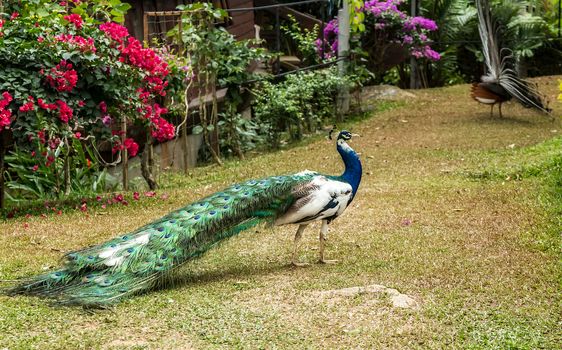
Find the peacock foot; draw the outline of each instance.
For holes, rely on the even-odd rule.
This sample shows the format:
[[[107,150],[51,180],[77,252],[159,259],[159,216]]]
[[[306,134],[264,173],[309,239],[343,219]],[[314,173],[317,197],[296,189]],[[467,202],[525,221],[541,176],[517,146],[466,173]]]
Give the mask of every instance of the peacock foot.
[[[318,262],[320,264],[335,264],[339,262],[338,260],[333,260],[319,259]]]
[[[293,261],[291,262],[292,266],[297,267],[306,267],[310,265],[309,263],[305,263],[296,261]]]

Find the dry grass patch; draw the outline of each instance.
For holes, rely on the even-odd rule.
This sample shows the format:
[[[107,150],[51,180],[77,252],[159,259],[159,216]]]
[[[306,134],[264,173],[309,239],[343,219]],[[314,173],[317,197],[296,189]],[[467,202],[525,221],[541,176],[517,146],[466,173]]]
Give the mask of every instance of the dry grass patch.
[[[88,314],[76,308],[51,308],[39,299],[0,297],[0,347],[71,349],[251,348],[506,349],[556,349],[561,338],[558,250],[551,247],[560,242],[552,233],[545,201],[545,188],[541,176],[525,176],[520,182],[509,176],[534,164],[540,165],[558,152],[556,136],[562,132],[561,123],[511,103],[504,107],[505,118],[489,118],[489,109],[469,99],[469,85],[416,92],[418,99],[349,126],[362,137],[353,140],[353,146],[362,153],[365,173],[357,199],[345,215],[331,225],[326,257],[340,260],[339,264],[295,269],[289,265],[292,238],[296,227],[260,228],[243,233],[183,268],[174,286],[126,301],[110,312]],[[328,141],[320,138],[308,144],[274,153],[257,156],[244,162],[230,161],[221,169],[213,166],[195,169],[189,177],[174,176],[166,189],[170,198],[165,201],[137,203],[84,216],[78,213],[31,220],[26,230],[21,219],[0,224],[0,279],[31,274],[56,263],[62,252],[92,244],[135,228],[178,207],[236,181],[310,169],[328,173],[340,173],[339,157]],[[360,293],[348,296],[324,297],[325,290],[382,284],[414,298],[420,307],[409,309],[395,308],[386,293]],[[300,260],[314,262],[317,258],[318,224],[306,229]],[[554,98],[557,93],[557,77],[539,79],[542,89]],[[562,115],[562,109],[556,104],[554,115]],[[543,147],[529,147],[547,140]]]

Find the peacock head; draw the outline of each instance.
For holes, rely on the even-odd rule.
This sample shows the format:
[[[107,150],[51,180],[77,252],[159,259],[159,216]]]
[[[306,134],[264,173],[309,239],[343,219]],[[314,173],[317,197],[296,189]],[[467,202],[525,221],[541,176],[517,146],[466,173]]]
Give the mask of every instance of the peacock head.
[[[338,135],[337,139],[338,141],[341,140],[347,141],[351,139],[353,135],[353,134],[346,130],[342,130]]]

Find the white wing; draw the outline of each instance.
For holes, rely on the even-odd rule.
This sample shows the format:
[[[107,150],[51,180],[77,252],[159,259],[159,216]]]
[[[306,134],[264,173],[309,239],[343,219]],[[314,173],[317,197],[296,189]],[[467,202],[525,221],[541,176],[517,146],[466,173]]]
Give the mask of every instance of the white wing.
[[[350,184],[344,182],[333,180],[319,174],[309,182],[297,187],[293,192],[295,200],[287,212],[277,219],[275,223],[277,225],[304,223],[338,216],[342,214],[352,197],[352,188]]]

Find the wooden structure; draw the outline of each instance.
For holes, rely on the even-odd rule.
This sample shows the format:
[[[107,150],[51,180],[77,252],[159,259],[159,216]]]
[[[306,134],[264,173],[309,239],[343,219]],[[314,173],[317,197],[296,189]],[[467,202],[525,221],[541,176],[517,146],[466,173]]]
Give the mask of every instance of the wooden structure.
[[[126,16],[125,25],[133,36],[142,41],[146,39],[143,32],[143,26],[144,16],[146,12],[174,11],[178,5],[196,2],[196,0],[186,1],[176,0],[160,1],[154,0],[128,0],[127,2],[132,5]],[[255,37],[255,28],[254,11],[249,10],[247,11],[237,11],[230,13],[231,19],[225,25],[229,32],[239,39],[250,39]],[[253,8],[253,0],[213,0],[212,3],[217,7],[227,9],[232,9]],[[165,33],[175,25],[175,21],[166,22],[166,20],[159,23],[153,23],[158,27],[153,29],[159,33]]]

